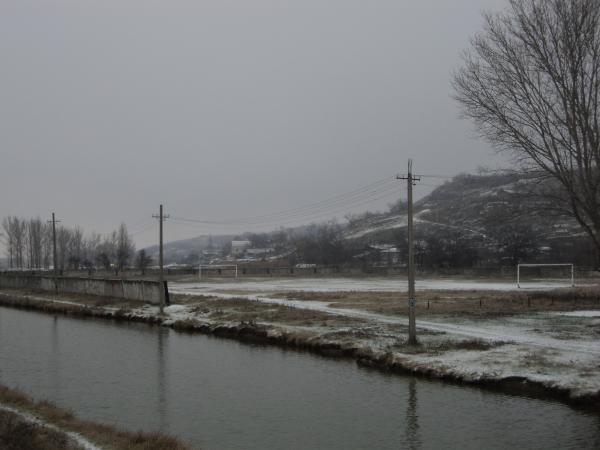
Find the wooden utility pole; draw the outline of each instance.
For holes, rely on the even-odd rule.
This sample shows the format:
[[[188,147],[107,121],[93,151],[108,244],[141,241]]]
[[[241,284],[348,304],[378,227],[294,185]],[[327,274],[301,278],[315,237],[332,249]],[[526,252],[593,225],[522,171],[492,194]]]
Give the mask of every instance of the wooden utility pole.
[[[416,304],[415,281],[414,248],[413,206],[413,187],[416,181],[420,181],[420,177],[412,174],[412,160],[408,160],[408,174],[405,176],[397,176],[398,179],[407,180],[407,226],[408,248],[408,295],[409,329],[409,336],[408,341],[409,345],[414,345],[417,343],[416,330]]]
[[[53,259],[54,277],[55,293],[58,294],[58,289],[57,278],[59,274],[58,270],[57,257],[57,248],[56,227],[56,223],[59,222],[60,224],[60,220],[56,220],[54,211],[52,214],[52,220],[47,222],[52,223],[53,239]]]
[[[163,314],[164,310],[165,301],[164,282],[164,276],[163,253],[163,221],[170,216],[163,214],[163,206],[161,203],[159,210],[159,215],[153,215],[153,217],[159,219],[159,281],[161,286],[160,291],[160,313]]]

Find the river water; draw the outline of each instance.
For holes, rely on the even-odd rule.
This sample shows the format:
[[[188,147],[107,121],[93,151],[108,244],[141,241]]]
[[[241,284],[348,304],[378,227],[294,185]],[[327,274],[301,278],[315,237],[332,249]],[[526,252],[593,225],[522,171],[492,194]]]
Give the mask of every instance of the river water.
[[[160,430],[178,436],[199,449],[428,449],[447,448],[476,449],[541,449],[600,448],[600,415],[575,410],[558,402],[525,398],[404,376],[388,375],[356,366],[353,362],[323,358],[308,354],[205,336],[184,334],[156,326],[70,318],[0,307],[0,383],[21,389],[38,399],[48,399],[74,411],[80,417],[124,426],[129,429]]]

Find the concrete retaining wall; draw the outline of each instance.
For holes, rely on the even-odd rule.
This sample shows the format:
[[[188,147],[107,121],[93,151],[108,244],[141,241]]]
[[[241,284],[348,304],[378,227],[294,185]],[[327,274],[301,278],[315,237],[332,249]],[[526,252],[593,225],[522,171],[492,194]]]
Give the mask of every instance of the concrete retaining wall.
[[[56,277],[56,287],[59,293],[75,293],[111,297],[129,300],[137,300],[156,304],[160,304],[161,289],[166,290],[166,281],[164,286],[158,281],[105,279],[95,279],[79,277]],[[46,276],[32,276],[10,273],[0,273],[0,288],[12,288],[35,289],[50,291],[55,291],[55,278]]]

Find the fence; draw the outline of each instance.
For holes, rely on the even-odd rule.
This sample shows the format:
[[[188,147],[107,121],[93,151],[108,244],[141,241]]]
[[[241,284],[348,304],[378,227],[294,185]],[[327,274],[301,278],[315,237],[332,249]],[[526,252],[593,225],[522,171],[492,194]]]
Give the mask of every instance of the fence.
[[[46,291],[56,291],[60,293],[74,293],[118,298],[128,300],[136,300],[159,305],[162,294],[168,299],[167,283],[162,284],[158,281],[107,279],[101,279],[78,277],[56,277],[27,275],[12,273],[0,273],[0,288],[36,289]]]

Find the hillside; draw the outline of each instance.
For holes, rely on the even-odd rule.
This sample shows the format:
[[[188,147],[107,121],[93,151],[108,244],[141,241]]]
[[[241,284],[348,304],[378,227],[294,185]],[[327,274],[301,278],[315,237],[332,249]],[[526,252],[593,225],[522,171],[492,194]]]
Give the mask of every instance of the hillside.
[[[498,175],[460,175],[441,185],[414,205],[416,227],[422,230],[438,229],[442,232],[459,232],[465,235],[470,235],[475,239],[493,239],[494,229],[500,226],[512,225],[520,227],[530,227],[532,231],[545,241],[554,239],[583,235],[580,227],[573,219],[563,216],[549,215],[541,206],[541,201],[530,197],[531,181],[514,174],[502,174]],[[366,216],[364,220],[356,221],[348,226],[345,233],[346,239],[359,239],[364,238],[377,241],[385,238],[386,231],[406,227],[407,217],[405,212],[395,214],[389,213]]]
[[[442,184],[414,205],[418,256],[423,265],[446,266],[500,263],[512,264],[525,260],[564,262],[580,258],[590,265],[595,257],[587,244],[586,237],[576,222],[568,217],[550,213],[539,198],[531,195],[534,185],[531,180],[513,173],[478,175],[460,175]],[[393,263],[400,263],[403,258],[406,236],[407,217],[405,204],[399,203],[383,213],[366,213],[351,217],[349,221],[322,232],[318,228],[305,227],[287,230],[287,237],[281,242],[281,232],[262,234],[261,247],[267,241],[269,246],[277,247],[281,255],[295,254],[296,261],[328,263],[350,263],[360,261],[371,264],[376,263],[365,256],[384,251],[395,253]],[[197,238],[167,243],[165,253],[168,261],[185,262],[190,254],[198,254],[208,246],[208,236],[202,236]],[[323,247],[325,242],[342,239],[337,243],[336,258],[314,259],[315,251],[303,252],[307,245],[305,241],[311,239],[315,247]],[[224,247],[234,236],[212,236],[213,247]],[[156,248],[150,249],[151,253],[157,252]]]
[[[235,237],[231,235],[217,235],[215,236],[203,235],[196,237],[187,239],[168,242],[164,244],[164,254],[165,262],[185,263],[189,260],[193,260],[205,250],[210,248],[219,249],[224,246]],[[148,254],[156,261],[158,260],[159,249],[157,244],[145,249]]]

